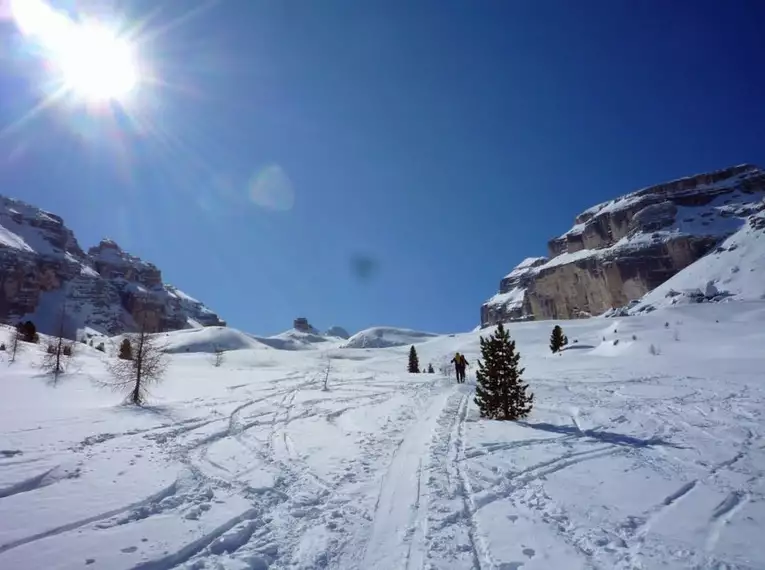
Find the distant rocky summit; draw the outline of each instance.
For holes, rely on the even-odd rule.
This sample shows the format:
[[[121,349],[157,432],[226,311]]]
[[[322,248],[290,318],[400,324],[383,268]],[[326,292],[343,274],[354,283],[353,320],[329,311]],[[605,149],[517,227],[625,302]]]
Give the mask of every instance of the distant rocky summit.
[[[81,249],[72,231],[67,228],[60,217],[20,201],[0,196],[0,322],[14,323],[22,319],[32,319],[42,333],[58,330],[62,313],[67,334],[71,337],[79,328],[88,327],[110,335],[133,331],[142,323],[150,330],[164,331],[203,326],[225,326],[225,322],[203,304],[174,287],[163,283],[160,270],[155,266],[125,252],[112,240],[105,239],[86,253]]]
[[[576,217],[575,224],[568,232],[548,242],[549,257],[527,258],[501,280],[499,292],[481,306],[481,326],[487,326],[504,321],[539,319],[570,319],[597,315],[639,299],[713,250],[727,238],[760,218],[758,212],[765,211],[765,172],[756,166],[745,164],[705,174],[701,174],[642,189],[590,208]]]

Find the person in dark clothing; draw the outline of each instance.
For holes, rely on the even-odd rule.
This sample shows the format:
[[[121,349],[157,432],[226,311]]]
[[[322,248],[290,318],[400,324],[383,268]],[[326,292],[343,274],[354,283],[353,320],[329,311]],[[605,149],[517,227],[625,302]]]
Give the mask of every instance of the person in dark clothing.
[[[458,383],[465,383],[465,369],[468,363],[464,356],[458,352],[457,352],[451,362],[454,363],[457,380]]]

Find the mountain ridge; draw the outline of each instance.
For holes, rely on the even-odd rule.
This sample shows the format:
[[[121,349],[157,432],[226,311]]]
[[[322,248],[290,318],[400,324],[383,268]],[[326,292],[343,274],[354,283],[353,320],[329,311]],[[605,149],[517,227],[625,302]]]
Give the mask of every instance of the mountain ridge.
[[[67,227],[61,217],[20,200],[0,195],[0,321],[14,323],[24,319],[33,319],[41,332],[51,332],[63,327],[66,335],[72,337],[82,328],[90,328],[105,334],[114,335],[137,330],[142,326],[157,332],[205,326],[225,326],[225,321],[199,301],[172,285],[164,283],[158,267],[126,252],[113,240],[105,238],[85,252],[80,246],[73,231]]]
[[[765,172],[755,165],[743,164],[707,173],[698,174],[643,188],[591,207],[578,215],[572,228],[548,242],[549,257],[527,258],[500,281],[499,292],[481,306],[481,327],[504,321],[581,318],[601,314],[636,301],[709,253],[723,241],[741,229],[752,216],[765,209]]]

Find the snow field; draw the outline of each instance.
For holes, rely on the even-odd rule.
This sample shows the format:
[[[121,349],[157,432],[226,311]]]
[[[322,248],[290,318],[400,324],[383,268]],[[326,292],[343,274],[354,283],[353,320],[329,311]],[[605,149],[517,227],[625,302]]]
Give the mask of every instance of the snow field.
[[[412,335],[410,331],[392,331],[388,338],[416,338],[421,364],[440,364],[458,350],[470,360],[468,383],[462,386],[439,374],[405,374],[409,345],[380,348],[342,348],[342,342],[317,343],[315,349],[281,350],[261,346],[227,351],[222,367],[214,368],[206,347],[244,339],[224,328],[226,339],[203,329],[193,344],[194,330],[168,334],[167,344],[180,343],[164,383],[152,389],[152,405],[140,410],[120,405],[120,396],[98,387],[107,356],[83,345],[77,364],[55,387],[36,368],[36,347],[27,346],[15,364],[0,363],[0,568],[18,570],[46,568],[165,569],[508,569],[765,568],[765,502],[765,447],[762,442],[765,407],[765,302],[677,306],[639,317],[561,322],[572,344],[561,355],[551,355],[548,344],[552,321],[510,324],[535,398],[534,412],[523,422],[492,422],[479,419],[472,395],[480,332],[444,336]],[[328,361],[330,365],[329,391],[321,389]]]

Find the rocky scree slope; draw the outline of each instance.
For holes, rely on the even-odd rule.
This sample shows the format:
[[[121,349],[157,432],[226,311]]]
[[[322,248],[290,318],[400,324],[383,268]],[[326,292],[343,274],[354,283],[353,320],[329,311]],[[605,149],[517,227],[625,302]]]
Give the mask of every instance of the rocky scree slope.
[[[590,208],[576,217],[574,226],[564,234],[548,242],[549,257],[528,258],[500,281],[500,291],[481,306],[481,326],[487,326],[503,321],[538,319],[570,319],[597,315],[637,300],[712,251],[723,241],[749,224],[756,230],[758,213],[765,210],[765,170],[746,164],[704,174],[700,174],[642,189]]]
[[[135,331],[142,322],[150,330],[165,331],[208,325],[225,326],[225,322],[200,302],[172,286],[163,283],[160,270],[155,266],[125,252],[113,241],[105,239],[86,253],[80,247],[73,233],[58,216],[17,200],[0,196],[0,322],[14,323],[21,319],[31,318],[42,332],[55,332],[61,324],[62,313],[66,335],[72,337],[80,328],[89,327],[109,335]]]

